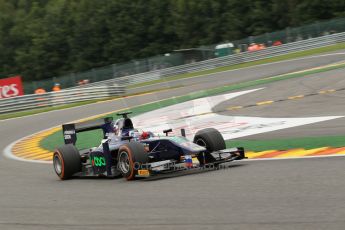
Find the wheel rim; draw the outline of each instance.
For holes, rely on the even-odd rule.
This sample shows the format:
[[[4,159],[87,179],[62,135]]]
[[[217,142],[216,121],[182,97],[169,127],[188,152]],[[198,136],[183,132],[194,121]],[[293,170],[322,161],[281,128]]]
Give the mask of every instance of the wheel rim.
[[[59,175],[62,173],[62,163],[60,157],[56,154],[55,153],[53,160],[55,172]]]
[[[196,144],[200,146],[205,147],[207,150],[207,146],[204,140],[202,139],[197,139]]]
[[[120,153],[119,162],[119,167],[120,171],[126,174],[127,173],[130,171],[130,162],[129,157],[127,152],[123,151]]]

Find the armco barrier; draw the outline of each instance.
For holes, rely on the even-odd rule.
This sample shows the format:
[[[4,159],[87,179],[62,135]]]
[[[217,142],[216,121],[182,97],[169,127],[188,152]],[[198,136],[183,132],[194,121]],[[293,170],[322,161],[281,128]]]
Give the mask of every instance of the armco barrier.
[[[88,87],[113,84],[125,85],[126,86],[151,81],[156,80],[175,75],[200,71],[226,66],[260,60],[278,56],[295,52],[308,50],[336,44],[341,42],[345,42],[345,32],[342,33],[334,34],[290,43],[281,45],[269,47],[263,50],[252,52],[245,52],[208,60],[174,67],[153,71],[112,79],[88,84]]]
[[[90,87],[71,89],[62,90],[57,92],[50,92],[42,94],[34,94],[15,97],[10,98],[0,99],[0,114],[11,112],[20,111],[28,109],[40,108],[42,107],[62,105],[77,102],[96,99],[107,98],[113,96],[121,95],[125,93],[125,87],[119,86],[113,85],[115,86],[104,86]]]

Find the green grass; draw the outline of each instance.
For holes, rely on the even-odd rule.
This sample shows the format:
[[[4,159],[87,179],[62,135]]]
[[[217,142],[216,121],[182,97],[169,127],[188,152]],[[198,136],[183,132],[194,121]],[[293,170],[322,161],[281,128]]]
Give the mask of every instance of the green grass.
[[[90,131],[79,133],[78,134],[78,140],[76,145],[78,149],[85,149],[100,145],[99,144],[103,136],[103,134],[101,130],[93,130],[95,131]],[[54,151],[55,148],[64,144],[63,135],[62,136],[62,131],[57,131],[48,137],[42,140],[40,144],[42,148],[48,149],[46,150]]]
[[[241,140],[243,139],[227,140],[225,145],[229,148],[234,147],[244,147],[248,151],[254,151],[277,150],[286,150],[299,148],[310,149],[323,147],[327,146],[332,147],[341,147],[345,146],[345,136],[322,136],[318,137],[311,137],[291,138],[281,139],[259,140]],[[79,149],[83,149],[98,145],[102,137],[102,131],[98,130],[99,131],[92,131],[78,134],[78,139],[82,141],[77,141],[77,146]],[[42,146],[43,147],[51,151],[55,150],[55,146],[59,146],[63,145],[63,138],[61,132],[57,132],[48,138],[47,138],[41,142]]]
[[[290,138],[282,139],[260,140],[230,140],[226,141],[227,147],[231,147],[240,146],[244,147],[248,151],[254,151],[277,150],[286,150],[298,148],[310,149],[324,147],[328,146],[333,147],[341,147],[345,146],[345,136],[321,136],[319,137],[312,137]]]
[[[200,91],[186,95],[163,100],[131,108],[130,110],[132,111],[134,116],[168,106],[199,98],[224,93],[235,90],[245,89],[246,88],[288,79],[302,77],[311,74],[317,73],[324,72],[335,69],[344,68],[345,64],[341,64],[343,65],[332,66],[301,72],[281,75],[273,77],[251,81],[232,85],[228,85],[207,90]],[[92,131],[78,134],[77,148],[87,148],[98,145],[100,140],[102,136],[100,132],[93,132]],[[46,138],[41,141],[40,145],[44,148],[52,151],[55,147],[63,144],[63,140],[62,136],[61,131],[58,131]],[[106,115],[109,116],[117,117],[116,113]],[[302,144],[300,147],[304,147]],[[284,147],[282,144],[282,148]]]
[[[0,120],[2,120],[12,118],[21,117],[46,112],[57,110],[65,109],[75,107],[94,103],[99,102],[116,99],[119,98],[124,98],[130,96],[140,95],[140,94],[156,92],[164,90],[178,88],[182,86],[175,86],[173,87],[166,87],[153,91],[144,91],[131,94],[127,94],[124,96],[115,96],[107,98],[91,100],[73,103],[65,105],[58,106],[54,106],[28,110],[16,112],[1,114],[0,115]]]
[[[8,119],[11,118],[20,117],[37,114],[40,113],[47,112],[51,111],[64,109],[79,106],[94,103],[100,100],[88,100],[90,101],[86,101],[59,106],[46,107],[37,109],[26,110],[24,111],[10,113],[0,114],[0,120]]]
[[[183,74],[167,77],[163,79],[146,82],[135,84],[128,87],[129,88],[134,88],[158,83],[167,82],[175,80],[193,77],[205,75],[225,71],[239,69],[258,65],[271,63],[297,58],[303,57],[330,52],[342,49],[345,49],[345,43],[339,43],[339,44],[323,47],[313,49],[304,51],[296,52],[288,54],[270,58],[260,60],[256,61],[239,64],[229,66],[219,67],[214,69],[202,71]]]

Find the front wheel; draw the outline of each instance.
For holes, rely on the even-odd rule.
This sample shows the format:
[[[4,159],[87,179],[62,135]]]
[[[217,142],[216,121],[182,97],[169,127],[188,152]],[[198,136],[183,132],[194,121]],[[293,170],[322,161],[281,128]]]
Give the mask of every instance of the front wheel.
[[[213,128],[206,128],[208,129],[199,130],[195,135],[193,142],[201,146],[206,148],[206,150],[203,154],[198,156],[198,160],[203,164],[212,163],[216,160],[211,156],[211,154],[209,153],[220,150],[227,148],[223,137],[219,131]]]

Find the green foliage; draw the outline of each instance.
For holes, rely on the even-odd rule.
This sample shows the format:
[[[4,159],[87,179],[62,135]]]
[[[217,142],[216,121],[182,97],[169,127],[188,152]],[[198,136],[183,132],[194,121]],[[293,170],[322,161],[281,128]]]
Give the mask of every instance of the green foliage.
[[[319,20],[345,16],[345,3],[341,0],[289,0],[285,1],[275,0],[214,0],[210,1],[190,0],[99,0],[0,0],[0,77],[15,74],[21,74],[26,81],[43,79],[102,66],[165,53],[175,49],[195,47],[239,39],[245,37],[283,29],[290,26],[298,26]]]

